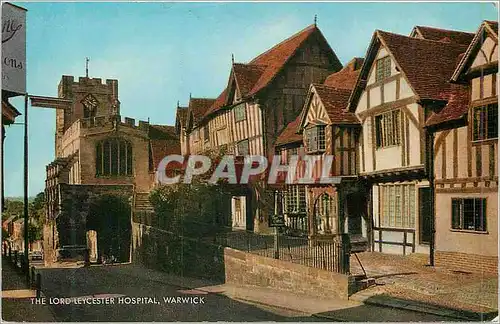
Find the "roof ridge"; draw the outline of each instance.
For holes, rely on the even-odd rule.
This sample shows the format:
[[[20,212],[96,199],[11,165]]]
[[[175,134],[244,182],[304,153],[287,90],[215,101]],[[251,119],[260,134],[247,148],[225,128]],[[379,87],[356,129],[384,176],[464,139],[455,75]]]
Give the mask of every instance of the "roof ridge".
[[[473,35],[476,33],[470,32],[457,30],[451,29],[440,28],[431,26],[416,25],[415,27],[418,28],[425,28],[432,29],[438,31],[455,32],[459,33],[463,33]]]
[[[446,45],[451,46],[469,47],[468,46],[467,44],[463,44],[451,42],[443,42],[439,40],[433,40],[429,39],[412,37],[404,35],[386,31],[376,29],[376,33],[383,33],[393,35],[400,37],[405,37],[403,38],[409,39],[413,41],[429,42]]]
[[[266,54],[270,52],[281,45],[297,37],[303,33],[312,29],[319,29],[316,24],[313,24],[309,25],[303,29],[297,32],[284,40],[283,40],[269,49],[255,57],[249,62],[250,64]],[[262,64],[252,63],[255,65],[260,65]]]

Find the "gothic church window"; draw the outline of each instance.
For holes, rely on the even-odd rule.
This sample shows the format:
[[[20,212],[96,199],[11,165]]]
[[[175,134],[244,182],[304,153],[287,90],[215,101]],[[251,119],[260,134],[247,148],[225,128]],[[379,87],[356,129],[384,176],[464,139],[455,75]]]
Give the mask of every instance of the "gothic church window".
[[[82,101],[82,102],[84,109],[84,118],[96,117],[96,114],[98,106],[98,102],[96,98],[90,94],[89,93]]]
[[[128,141],[116,138],[110,138],[99,142],[96,146],[96,176],[128,176],[132,175],[132,146]]]

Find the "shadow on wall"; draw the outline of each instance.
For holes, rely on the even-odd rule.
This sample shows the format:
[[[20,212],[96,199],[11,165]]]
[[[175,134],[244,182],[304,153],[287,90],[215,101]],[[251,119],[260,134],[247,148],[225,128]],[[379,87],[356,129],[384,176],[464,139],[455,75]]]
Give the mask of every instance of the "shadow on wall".
[[[182,276],[209,279],[215,283],[224,283],[225,279],[224,250],[223,246],[212,244],[209,239],[198,239],[185,237],[163,230],[151,227],[133,223],[133,245],[132,262],[141,264],[146,267]]]

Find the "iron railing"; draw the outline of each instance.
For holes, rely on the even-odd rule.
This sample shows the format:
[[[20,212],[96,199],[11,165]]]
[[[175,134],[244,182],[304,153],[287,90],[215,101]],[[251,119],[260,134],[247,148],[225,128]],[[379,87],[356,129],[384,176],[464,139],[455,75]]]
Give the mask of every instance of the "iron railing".
[[[305,237],[296,237],[280,234],[276,235],[264,235],[256,233],[244,231],[236,231],[219,235],[215,238],[215,243],[227,247],[271,258],[277,258],[281,260],[321,269],[333,272],[344,273],[349,273],[349,253],[348,238],[344,238],[344,241],[340,240],[328,239],[312,239]],[[277,244],[274,242],[277,237]]]

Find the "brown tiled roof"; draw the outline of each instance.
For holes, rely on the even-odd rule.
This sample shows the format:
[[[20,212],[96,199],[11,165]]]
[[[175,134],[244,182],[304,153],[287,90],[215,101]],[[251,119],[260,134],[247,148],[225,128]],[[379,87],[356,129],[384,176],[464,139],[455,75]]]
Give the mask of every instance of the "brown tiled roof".
[[[175,126],[163,125],[150,124],[150,126],[148,130],[148,135],[150,139],[178,139],[178,136],[176,135]]]
[[[345,89],[353,89],[355,85],[357,79],[359,75],[360,69],[364,61],[364,58],[353,58],[343,69],[339,71],[328,76],[323,84],[330,87]]]
[[[239,89],[248,97],[256,94],[267,86],[271,82],[297,50],[311,35],[316,34],[325,39],[316,25],[311,25],[297,33],[256,57],[243,67],[243,64],[239,64],[237,68],[239,73],[236,76],[238,84],[241,87],[239,78],[243,78],[244,90]],[[205,115],[206,116],[221,109],[226,104],[227,88],[221,94],[214,104]],[[332,49],[330,53],[332,60],[340,66],[340,63]]]
[[[348,101],[351,91],[350,89],[335,88],[323,85],[313,84],[314,88],[325,108],[332,124],[359,124],[359,120],[357,118],[354,113],[346,111],[345,109],[347,106]]]
[[[188,107],[177,107],[176,114],[176,123],[178,122],[185,125],[187,117],[187,115]]]
[[[441,123],[460,119],[464,117],[467,113],[469,105],[469,90],[467,86],[457,84],[452,86],[451,94],[449,95],[447,104],[441,111],[432,113],[426,122],[426,126],[434,126]]]
[[[190,100],[188,110],[188,120],[190,117],[190,112],[192,115],[193,121],[192,119],[193,124],[198,124],[201,120],[205,114],[210,108],[216,100],[215,99],[203,98],[190,98]]]
[[[253,64],[249,64],[235,63],[233,66],[234,77],[235,77],[237,83],[242,97],[246,97],[250,92],[258,81],[267,67]]]
[[[176,154],[180,154],[181,152],[180,143],[178,139],[152,139],[150,140],[152,159],[152,161],[155,171],[162,159],[169,155]],[[169,165],[167,165],[167,169],[173,167],[173,163],[169,163]]]
[[[423,26],[415,26],[415,28],[420,34],[424,39],[432,40],[437,41],[445,41],[458,44],[469,45],[472,40],[474,36],[474,33],[465,32],[453,30],[442,29],[433,27]]]
[[[301,119],[301,115],[299,115],[296,119],[288,124],[280,134],[277,138],[276,143],[275,141],[275,146],[280,146],[289,144],[293,143],[302,142],[302,136],[299,134],[297,134],[297,130],[299,126]]]
[[[378,35],[391,53],[407,78],[411,86],[422,99],[446,100],[451,91],[449,81],[455,69],[458,56],[466,51],[468,45],[450,43],[414,38],[382,31],[377,31]]]

